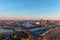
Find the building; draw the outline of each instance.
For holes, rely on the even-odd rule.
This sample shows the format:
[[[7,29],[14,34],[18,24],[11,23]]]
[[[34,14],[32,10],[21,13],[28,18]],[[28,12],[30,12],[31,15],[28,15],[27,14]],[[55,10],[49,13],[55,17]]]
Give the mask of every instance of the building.
[[[36,22],[35,24],[40,24],[40,22]]]
[[[26,21],[25,22],[24,21],[22,25],[24,28],[28,28],[32,27],[32,24],[30,22]]]

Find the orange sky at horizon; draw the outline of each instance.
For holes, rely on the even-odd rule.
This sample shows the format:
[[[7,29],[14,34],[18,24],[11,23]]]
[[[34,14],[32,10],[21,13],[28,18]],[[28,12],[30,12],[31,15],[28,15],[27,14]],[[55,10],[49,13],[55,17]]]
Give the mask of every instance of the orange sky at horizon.
[[[34,1],[30,0],[23,0],[25,1],[21,0],[13,0],[15,1],[11,0],[0,0],[0,20],[41,20],[39,19],[48,20],[60,20],[60,0],[32,0]]]
[[[1,14],[0,19],[1,20],[41,20],[39,19],[48,20],[60,20],[60,17],[39,17],[35,16],[37,17],[29,16],[7,16],[3,15],[3,17]]]

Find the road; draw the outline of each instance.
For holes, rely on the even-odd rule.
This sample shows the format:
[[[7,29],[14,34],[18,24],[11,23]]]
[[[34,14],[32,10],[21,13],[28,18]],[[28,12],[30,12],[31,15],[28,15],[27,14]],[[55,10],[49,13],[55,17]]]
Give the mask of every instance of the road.
[[[44,36],[43,40],[60,40],[60,27],[59,27],[55,30],[51,31],[45,36]]]

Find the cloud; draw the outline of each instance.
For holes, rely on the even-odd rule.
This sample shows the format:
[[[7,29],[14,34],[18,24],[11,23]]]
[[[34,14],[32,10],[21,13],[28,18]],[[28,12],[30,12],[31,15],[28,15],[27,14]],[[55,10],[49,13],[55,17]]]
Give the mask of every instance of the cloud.
[[[23,10],[21,10],[15,13],[26,13],[30,11],[25,9]]]
[[[26,12],[28,10],[23,10],[20,12]]]

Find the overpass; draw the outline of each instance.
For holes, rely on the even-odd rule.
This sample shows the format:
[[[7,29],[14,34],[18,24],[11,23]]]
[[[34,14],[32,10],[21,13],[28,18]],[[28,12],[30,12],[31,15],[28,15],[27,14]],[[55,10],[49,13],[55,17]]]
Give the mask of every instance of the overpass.
[[[33,37],[34,39],[33,40],[37,40],[37,38],[40,38],[40,40],[43,40],[44,37],[48,36],[52,31],[57,30],[60,27],[60,25],[58,26],[58,25],[53,26],[47,30],[45,27],[46,31],[45,31],[44,32],[39,29],[40,30],[34,31],[34,32],[33,31],[29,31],[34,33],[30,33],[33,34]],[[48,28],[48,27],[47,28]],[[43,29],[42,29],[43,30]],[[40,31],[41,31],[41,32]],[[40,33],[39,33],[40,32]]]
[[[56,26],[55,28],[47,30],[47,31],[41,34],[43,38],[41,38],[39,39],[43,40],[44,37],[48,37],[51,33],[52,32],[55,30],[57,30],[60,26]]]
[[[37,40],[37,38],[40,38],[38,39],[43,40],[43,38],[49,35],[52,31],[57,30],[60,26],[60,25],[58,26],[59,25],[54,25],[54,26],[43,28],[34,28],[26,30],[22,29],[22,31],[28,34],[32,34],[33,36],[33,40]],[[21,30],[20,29],[20,31],[21,31]]]

